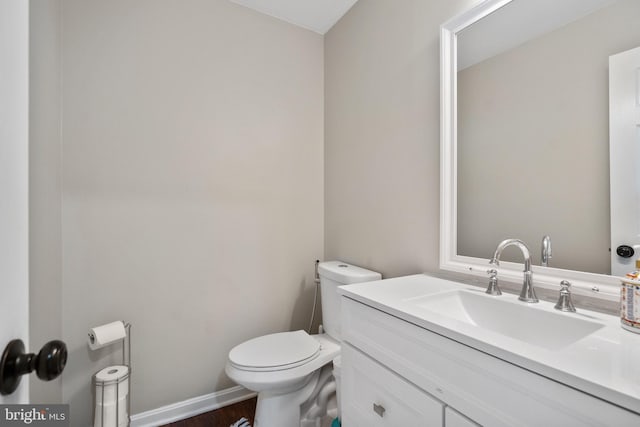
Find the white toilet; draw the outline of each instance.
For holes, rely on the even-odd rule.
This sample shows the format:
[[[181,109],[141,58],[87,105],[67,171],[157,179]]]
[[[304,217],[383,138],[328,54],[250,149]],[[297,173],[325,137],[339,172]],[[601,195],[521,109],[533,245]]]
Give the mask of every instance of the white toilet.
[[[325,409],[328,395],[336,391],[337,386],[331,372],[333,359],[340,355],[340,297],[336,290],[338,286],[381,279],[381,274],[338,261],[319,263],[319,270],[324,334],[310,335],[303,331],[286,332],[267,335],[252,339],[235,347],[230,351],[225,371],[232,380],[250,390],[258,392],[258,399],[254,427],[299,427],[302,422],[322,415],[323,405]]]

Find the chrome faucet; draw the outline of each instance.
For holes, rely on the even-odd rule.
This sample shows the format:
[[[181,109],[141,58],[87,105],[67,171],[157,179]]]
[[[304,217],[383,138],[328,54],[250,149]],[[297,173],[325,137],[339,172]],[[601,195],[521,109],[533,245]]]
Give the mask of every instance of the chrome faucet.
[[[551,242],[550,236],[546,235],[545,235],[542,240],[541,257],[541,265],[545,267],[548,267],[549,261],[552,257],[552,253]]]
[[[504,249],[510,246],[517,246],[521,251],[524,258],[524,277],[522,290],[519,296],[519,300],[531,303],[536,303],[539,301],[535,294],[532,282],[531,257],[528,249],[524,242],[518,239],[508,239],[501,242],[498,246],[490,262],[492,264],[498,266],[501,254]]]

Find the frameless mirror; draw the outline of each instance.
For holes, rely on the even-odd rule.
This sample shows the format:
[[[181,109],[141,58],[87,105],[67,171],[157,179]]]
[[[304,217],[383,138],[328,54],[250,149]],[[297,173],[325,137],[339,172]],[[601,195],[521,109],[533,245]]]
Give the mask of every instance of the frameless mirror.
[[[561,277],[577,279],[583,292],[616,292],[605,285],[616,283],[611,280],[611,237],[609,159],[609,56],[640,46],[640,3],[636,0],[488,0],[442,26],[442,189],[441,266],[446,269],[465,270],[481,274],[498,243],[505,238],[520,238],[528,244],[535,264],[540,264],[540,246],[543,235],[551,235],[553,247],[552,268],[536,268],[537,281],[556,287],[555,280]],[[522,264],[521,256],[514,251],[511,261]],[[638,230],[631,230],[630,242],[638,238]],[[517,272],[518,264],[507,266]]]

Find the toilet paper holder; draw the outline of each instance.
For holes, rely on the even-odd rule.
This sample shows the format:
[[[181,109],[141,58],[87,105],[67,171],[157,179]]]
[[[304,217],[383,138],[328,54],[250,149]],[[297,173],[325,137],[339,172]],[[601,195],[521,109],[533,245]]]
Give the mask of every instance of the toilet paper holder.
[[[127,369],[125,374],[113,380],[98,380],[97,376],[102,370],[93,375],[94,389],[96,394],[95,398],[96,400],[94,410],[94,427],[122,427],[120,420],[122,412],[125,408],[120,408],[120,393],[121,383],[127,381],[125,393],[126,393],[126,426],[130,426],[131,390],[131,378],[132,374],[131,359],[131,323],[122,321],[125,329],[125,336],[122,340],[122,363]],[[114,402],[115,408],[115,416],[113,426],[111,423],[105,424],[105,418],[107,418],[105,407],[105,395],[107,391],[107,387],[111,387],[115,387],[115,398]],[[89,337],[90,343],[94,338],[90,332]],[[100,396],[100,402],[98,402],[98,393]],[[100,413],[98,418],[98,408],[100,408]]]

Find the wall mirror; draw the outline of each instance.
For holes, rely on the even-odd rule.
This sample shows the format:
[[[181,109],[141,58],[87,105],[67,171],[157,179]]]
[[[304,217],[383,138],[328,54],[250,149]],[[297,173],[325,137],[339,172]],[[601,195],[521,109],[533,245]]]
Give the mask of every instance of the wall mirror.
[[[442,25],[441,38],[441,239],[440,268],[486,276],[488,261],[499,242],[506,238],[520,238],[529,246],[534,264],[534,283],[538,286],[557,289],[562,279],[572,280],[575,292],[612,300],[619,298],[618,281],[612,274],[612,253],[610,195],[609,124],[609,61],[611,56],[640,46],[640,3],[636,0],[487,0]],[[522,254],[505,252],[499,275],[515,282],[522,279]],[[543,235],[551,236],[553,255],[549,267],[540,267],[540,248]],[[635,256],[624,260],[622,268],[631,271],[640,255],[639,249]],[[638,243],[639,228],[630,232],[628,244]],[[638,185],[632,198],[640,192]]]

